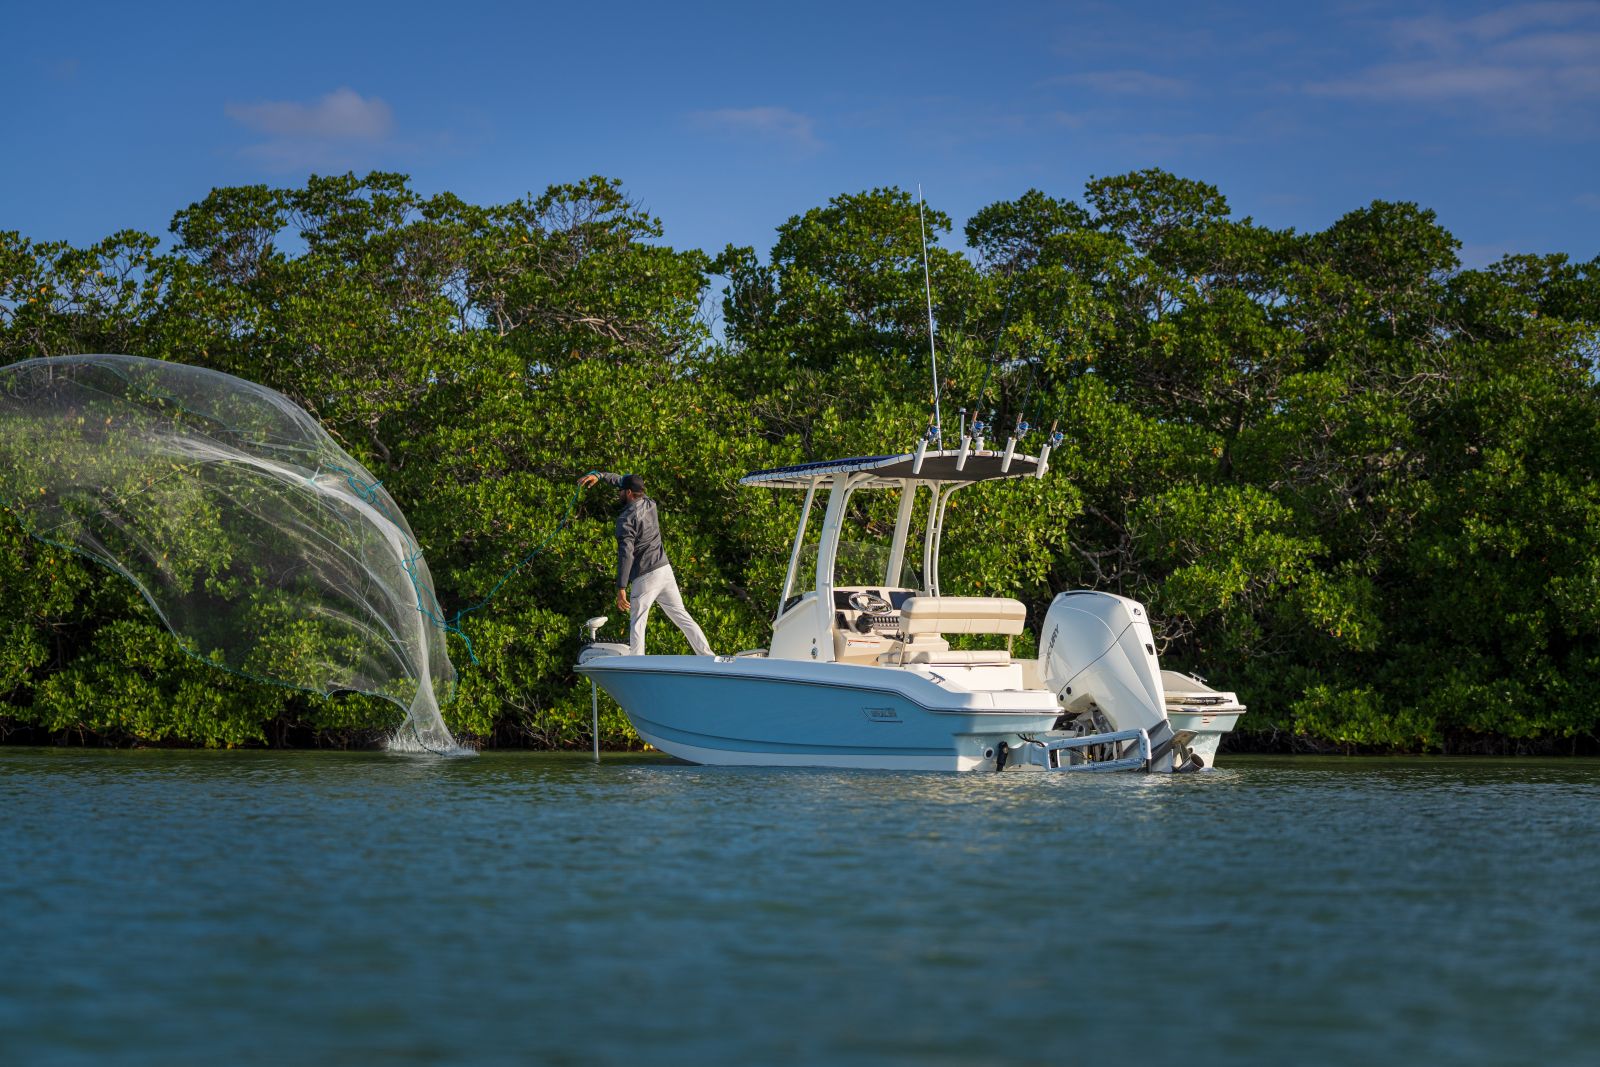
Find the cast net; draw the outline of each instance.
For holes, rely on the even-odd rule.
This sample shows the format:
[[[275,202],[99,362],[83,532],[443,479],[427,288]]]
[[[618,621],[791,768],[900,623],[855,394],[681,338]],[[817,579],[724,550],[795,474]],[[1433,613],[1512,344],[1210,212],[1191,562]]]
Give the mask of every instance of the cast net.
[[[85,355],[32,360],[0,368],[0,490],[29,535],[94,558],[133,582],[188,654],[226,671],[315,693],[366,692],[392,701],[407,713],[389,747],[452,754],[462,753],[438,713],[453,691],[454,675],[429,571],[404,516],[379,481],[335,443],[305,410],[271,389],[217,371],[122,355]]]

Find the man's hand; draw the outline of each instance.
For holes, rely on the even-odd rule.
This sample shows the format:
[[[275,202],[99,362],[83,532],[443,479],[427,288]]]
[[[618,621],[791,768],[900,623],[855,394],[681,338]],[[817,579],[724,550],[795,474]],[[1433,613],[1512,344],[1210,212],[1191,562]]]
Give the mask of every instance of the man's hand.
[[[627,588],[619,588],[617,591],[616,603],[619,610],[625,613],[631,612]]]
[[[594,484],[599,480],[598,475],[591,473],[583,476],[577,481],[580,487],[586,488]]]

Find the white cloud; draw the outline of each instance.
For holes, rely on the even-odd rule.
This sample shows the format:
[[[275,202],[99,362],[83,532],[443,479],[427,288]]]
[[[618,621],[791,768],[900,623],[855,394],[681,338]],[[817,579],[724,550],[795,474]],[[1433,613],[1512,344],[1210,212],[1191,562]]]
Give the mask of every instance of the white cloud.
[[[693,112],[691,121],[699,128],[742,137],[750,137],[786,145],[792,149],[810,154],[823,147],[815,132],[815,121],[810,117],[786,108],[768,106],[739,109],[728,108]]]
[[[1585,66],[1592,68],[1600,54],[1600,32],[1569,32],[1533,34],[1505,42],[1495,49],[1501,57],[1522,62]]]
[[[1091,116],[1085,114],[1058,109],[1046,113],[1043,117],[1043,121],[1047,126],[1051,126],[1074,130],[1082,128],[1086,125]]]
[[[1439,64],[1435,63],[1398,63],[1372,67],[1353,77],[1311,84],[1307,87],[1313,94],[1356,99],[1422,101],[1439,101],[1487,98],[1509,93],[1528,92],[1537,75],[1533,72],[1500,66]]]
[[[1557,0],[1557,2],[1539,2],[1514,5],[1465,20],[1461,25],[1464,32],[1483,40],[1496,40],[1508,37],[1528,28],[1555,26],[1559,27],[1594,22],[1597,15],[1597,5],[1591,0]]]
[[[395,150],[391,137],[396,123],[389,104],[377,96],[365,97],[348,87],[341,87],[310,104],[296,101],[230,102],[224,106],[226,116],[265,139],[239,149],[238,154],[278,171],[359,169],[373,164],[375,153]]]
[[[365,98],[348,87],[341,87],[312,104],[289,101],[273,101],[248,104],[230,103],[225,106],[227,116],[253,130],[278,138],[336,141],[378,141],[388,136],[394,124],[392,111],[388,104],[378,97]]]
[[[1391,52],[1387,60],[1346,76],[1309,83],[1303,87],[1311,95],[1439,108],[1471,106],[1478,115],[1523,129],[1584,134],[1595,130],[1595,112],[1600,106],[1600,4],[1590,1],[1515,4],[1473,17],[1451,18],[1439,15],[1392,20],[1381,27]]]

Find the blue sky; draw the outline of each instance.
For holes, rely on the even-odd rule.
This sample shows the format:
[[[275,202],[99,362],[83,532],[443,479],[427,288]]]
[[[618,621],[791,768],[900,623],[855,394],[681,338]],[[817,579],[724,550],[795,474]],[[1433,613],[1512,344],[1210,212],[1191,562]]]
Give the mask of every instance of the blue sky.
[[[668,243],[717,250],[729,242],[770,249],[775,226],[835,195],[880,186],[917,187],[960,224],[976,209],[1034,188],[1076,200],[1088,178],[1155,166],[1218,185],[1236,213],[1269,225],[1314,231],[1374,199],[1413,200],[1436,210],[1475,266],[1510,252],[1564,252],[1586,261],[1600,251],[1600,0],[1509,3],[1137,3],[1076,2],[715,4],[357,3],[24,5],[10,0],[0,87],[8,104],[0,182],[0,229],[85,244],[126,226],[165,235],[172,214],[220,184],[299,185],[309,173],[399,169],[424,193],[449,190],[478,203],[497,203],[597,172],[622,179],[630,195],[665,221]]]

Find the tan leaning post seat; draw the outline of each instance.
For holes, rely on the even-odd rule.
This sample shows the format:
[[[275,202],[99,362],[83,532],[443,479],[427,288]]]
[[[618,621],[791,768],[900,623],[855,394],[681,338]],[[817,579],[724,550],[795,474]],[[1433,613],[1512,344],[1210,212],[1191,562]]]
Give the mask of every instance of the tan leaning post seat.
[[[908,663],[987,665],[1010,663],[1008,650],[952,651],[941,636],[945,634],[998,634],[1012,636],[1022,632],[1026,619],[1026,607],[1019,601],[1008,598],[984,597],[937,597],[913,596],[901,605],[901,630],[905,638],[904,643],[880,657],[879,662],[892,665]]]
[[[986,633],[1012,635],[1022,632],[1026,619],[1026,608],[1021,602],[1010,598],[986,597],[937,597],[913,596],[903,603],[901,609],[902,631],[907,634]]]

